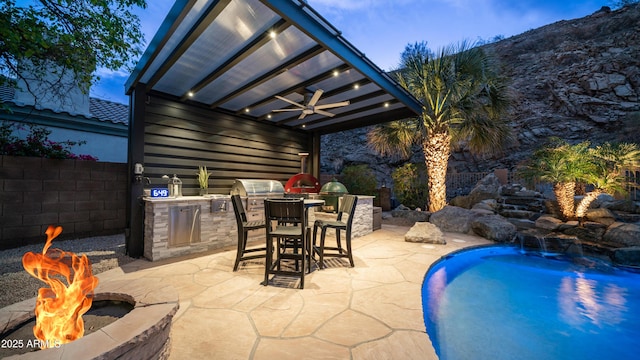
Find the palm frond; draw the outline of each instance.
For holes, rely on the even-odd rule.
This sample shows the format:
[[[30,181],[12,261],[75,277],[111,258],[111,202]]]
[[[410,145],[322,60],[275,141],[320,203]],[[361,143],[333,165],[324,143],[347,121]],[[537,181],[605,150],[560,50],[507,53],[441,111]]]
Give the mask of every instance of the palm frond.
[[[418,128],[416,119],[407,120],[395,121],[376,126],[368,132],[367,137],[368,146],[376,152],[384,156],[399,157],[405,159],[411,156],[411,146],[419,142],[423,135]]]

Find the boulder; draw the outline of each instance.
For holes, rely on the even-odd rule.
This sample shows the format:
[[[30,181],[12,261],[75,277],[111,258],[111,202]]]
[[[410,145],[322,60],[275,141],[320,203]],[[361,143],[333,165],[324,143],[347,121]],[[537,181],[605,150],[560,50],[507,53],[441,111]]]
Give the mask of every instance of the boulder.
[[[497,206],[497,201],[494,199],[488,199],[477,203],[472,206],[472,209],[479,210],[486,210],[495,213]]]
[[[421,243],[442,244],[446,244],[446,240],[444,239],[442,231],[435,225],[431,223],[427,222],[416,222],[405,235],[405,241],[410,242]]]
[[[475,207],[470,210],[480,216],[490,215],[494,215],[496,213],[494,211],[478,208]]]
[[[471,221],[479,215],[470,210],[452,206],[446,206],[442,209],[430,215],[429,221],[438,227],[441,231],[448,232],[469,233],[471,230]]]
[[[617,221],[628,223],[640,223],[640,214],[633,214],[621,212],[617,212],[615,213]]]
[[[513,196],[517,193],[523,190],[527,190],[522,185],[518,184],[507,184],[501,187],[501,195],[506,196]]]
[[[578,227],[580,225],[578,221],[576,220],[571,220],[561,224],[560,225],[557,229],[557,230],[562,232],[566,230]]]
[[[462,195],[452,198],[449,202],[450,206],[455,206],[465,208],[469,208],[469,197],[466,195]]]
[[[515,237],[517,230],[516,226],[500,215],[487,215],[485,216],[481,216],[473,220],[471,224],[472,230],[478,235],[487,239],[499,242],[511,242]]]
[[[640,246],[633,246],[635,247],[620,248],[613,251],[612,258],[614,262],[618,264],[627,266],[640,267]]]
[[[498,178],[495,174],[491,173],[479,181],[471,191],[466,198],[466,204],[465,208],[469,209],[479,202],[486,199],[496,199],[499,197],[501,189],[501,184]]]
[[[627,223],[616,222],[608,227],[603,237],[603,240],[614,243],[621,244],[625,246],[640,246],[640,225]]]
[[[542,196],[539,192],[532,190],[528,190],[523,188],[523,189],[514,193],[514,196],[520,197],[537,198],[542,198]]]
[[[626,200],[611,200],[602,204],[602,206],[611,210],[617,211],[621,211],[631,213],[640,213],[640,203]]]
[[[534,229],[536,228],[535,223],[534,221],[524,219],[508,218],[506,219],[515,226],[516,226],[516,228],[520,230],[529,229]]]
[[[608,207],[608,205],[614,202],[616,202],[615,198],[609,194],[603,193],[605,194],[601,194],[591,203],[590,207],[593,208]]]
[[[431,213],[427,211],[405,210],[400,210],[396,209],[391,212],[391,216],[398,218],[402,218],[406,219],[411,222],[424,222],[429,221],[429,216],[430,218]]]
[[[601,242],[605,233],[606,229],[606,225],[594,222],[585,222],[580,226],[563,229],[562,233],[575,236],[581,240],[589,241],[594,242]]]
[[[550,215],[542,215],[535,221],[536,227],[547,230],[555,230],[559,228],[563,223],[564,222],[559,219],[557,219],[557,218]]]
[[[537,218],[541,215],[538,213],[526,210],[518,210],[506,209],[508,210],[504,210],[500,211],[500,215],[509,218],[523,219],[532,220]]]
[[[598,208],[594,209],[588,209],[585,215],[585,218],[591,221],[603,224],[607,226],[611,225],[616,221],[614,213],[609,210],[605,208]]]

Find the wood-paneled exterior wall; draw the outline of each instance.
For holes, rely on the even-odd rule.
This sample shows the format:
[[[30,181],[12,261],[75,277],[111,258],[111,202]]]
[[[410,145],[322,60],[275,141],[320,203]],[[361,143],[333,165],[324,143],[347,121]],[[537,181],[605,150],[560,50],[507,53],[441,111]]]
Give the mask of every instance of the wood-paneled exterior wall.
[[[312,152],[312,137],[309,133],[274,126],[240,117],[157,97],[150,97],[145,107],[144,162],[145,174],[152,182],[146,188],[163,186],[167,183],[161,176],[177,174],[183,183],[183,195],[197,195],[199,191],[196,172],[199,166],[206,166],[212,174],[209,181],[209,193],[217,193],[228,194],[235,179],[242,178],[279,180],[284,183],[293,175],[300,172],[300,152]],[[307,162],[307,172],[312,172],[311,162]]]

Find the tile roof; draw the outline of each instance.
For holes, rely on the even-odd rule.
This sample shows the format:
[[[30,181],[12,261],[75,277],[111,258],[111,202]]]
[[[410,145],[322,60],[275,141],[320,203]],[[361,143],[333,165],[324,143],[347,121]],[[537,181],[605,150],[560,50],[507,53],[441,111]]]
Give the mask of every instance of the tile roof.
[[[129,109],[128,105],[118,103],[106,100],[90,97],[89,100],[89,109],[91,117],[103,122],[120,123],[128,126],[129,118]],[[15,94],[15,88],[8,86],[0,86],[0,102],[13,102]],[[81,115],[69,115],[74,116],[85,116]]]
[[[92,116],[97,118],[102,121],[109,121],[115,123],[120,123],[128,125],[129,119],[129,106],[124,104],[116,103],[111,101],[95,98],[90,98],[89,109]]]

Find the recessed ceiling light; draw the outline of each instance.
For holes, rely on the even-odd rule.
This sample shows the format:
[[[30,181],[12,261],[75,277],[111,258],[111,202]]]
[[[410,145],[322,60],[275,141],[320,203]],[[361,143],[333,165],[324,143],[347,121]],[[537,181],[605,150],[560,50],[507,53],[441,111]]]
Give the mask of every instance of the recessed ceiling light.
[[[271,113],[270,115],[269,113],[267,116],[267,119],[271,119],[272,117]]]
[[[304,124],[303,123],[302,128],[306,128],[306,124]]]
[[[355,84],[354,87],[354,89],[359,89],[359,84]]]
[[[388,102],[385,102],[384,105],[385,108],[388,108],[390,106]]]
[[[193,97],[194,95],[195,94],[191,91],[190,91],[186,94],[190,97]]]
[[[249,113],[250,112],[249,108],[246,108],[245,111],[247,113]]]
[[[271,32],[270,30],[269,36],[273,39],[275,39],[277,35],[277,33],[276,32],[272,30]]]
[[[333,72],[333,76],[335,77],[339,76],[339,74],[338,70],[334,70]]]

